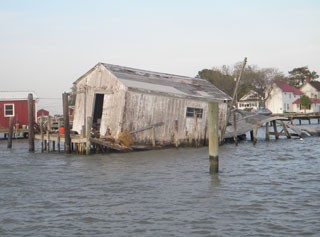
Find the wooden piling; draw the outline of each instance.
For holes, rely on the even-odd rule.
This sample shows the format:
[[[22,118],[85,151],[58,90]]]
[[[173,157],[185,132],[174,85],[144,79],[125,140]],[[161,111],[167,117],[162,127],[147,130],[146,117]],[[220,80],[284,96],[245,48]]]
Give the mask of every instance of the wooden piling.
[[[50,136],[51,124],[51,120],[50,116],[47,116],[47,152],[50,152]]]
[[[192,145],[192,135],[189,131],[188,133],[188,141],[190,148]]]
[[[218,173],[219,171],[219,158],[218,153],[219,139],[218,134],[219,134],[218,130],[219,128],[218,124],[219,118],[219,108],[218,103],[210,102],[208,104],[208,124],[209,132],[208,130],[209,136],[209,156],[210,168],[209,170],[211,174]]]
[[[199,143],[198,140],[198,121],[196,112],[194,110],[194,135],[195,145],[197,148],[199,144],[197,143]]]
[[[156,146],[155,135],[155,127],[152,127],[151,134],[152,142],[152,146],[155,147]]]
[[[253,134],[252,132],[253,136],[253,145],[256,145],[257,141],[257,136],[258,128],[258,124],[254,129]]]
[[[238,146],[237,131],[236,115],[236,113],[234,110],[233,117],[233,122],[234,136],[234,142],[236,146]]]
[[[90,153],[91,143],[90,141],[91,133],[92,119],[93,118],[88,116],[87,119],[87,124],[86,129],[87,127],[86,134],[86,155],[89,155]]]
[[[65,143],[64,145],[66,154],[67,153],[71,153],[71,144],[70,146],[71,140],[70,135],[69,118],[69,112],[68,99],[68,95],[67,93],[63,93],[63,105],[64,123],[64,129]]]
[[[44,120],[43,113],[40,118],[40,128],[41,142],[41,152],[45,151],[44,150],[44,137],[43,124]]]
[[[57,141],[57,146],[58,152],[62,151],[60,149],[60,142],[61,138],[60,137],[60,132],[61,122],[62,121],[58,120],[58,126]]]
[[[277,140],[279,139],[279,134],[277,129],[276,120],[274,120],[273,123],[274,133],[276,141]]]
[[[14,121],[14,117],[10,117],[9,124],[8,137],[8,141],[7,148],[12,148],[12,141],[13,131]]]
[[[34,94],[30,93],[28,95],[28,128],[29,132],[28,136],[29,144],[29,152],[34,152],[34,112],[33,99],[33,95]]]
[[[286,124],[282,121],[281,120],[281,124],[286,135],[288,139],[291,139],[291,135],[288,130]]]
[[[178,134],[178,120],[175,120],[174,125],[174,134],[175,142],[175,146],[177,149],[179,145]]]
[[[270,139],[269,128],[269,124],[267,121],[266,126],[266,141],[269,141]]]

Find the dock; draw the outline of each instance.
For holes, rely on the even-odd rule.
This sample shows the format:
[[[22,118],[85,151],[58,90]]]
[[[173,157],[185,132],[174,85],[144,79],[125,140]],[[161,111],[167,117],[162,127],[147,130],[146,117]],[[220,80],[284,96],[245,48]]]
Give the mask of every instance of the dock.
[[[236,119],[230,119],[227,127],[224,139],[234,139],[235,143],[243,134],[250,132],[251,139],[255,145],[257,141],[257,132],[260,127],[264,127],[266,130],[266,135],[265,139],[270,141],[270,136],[274,136],[276,140],[281,136],[287,137],[289,139],[293,137],[320,136],[320,128],[312,128],[304,126],[297,126],[293,124],[293,120],[298,119],[300,125],[302,120],[308,120],[310,125],[312,119],[317,119],[319,124],[320,115],[314,114],[310,116],[305,115],[298,115],[287,117],[283,115],[279,116],[273,115],[271,116],[261,115],[254,113],[248,112],[241,110],[235,109],[230,112],[234,115],[229,117],[235,116]],[[270,131],[270,127],[272,127],[273,131]]]
[[[288,121],[289,121],[293,124],[294,119],[299,121],[299,125],[302,125],[302,121],[308,121],[308,124],[312,125],[312,120],[317,120],[317,124],[320,124],[320,113],[311,113],[305,114],[289,113],[286,113],[282,114],[275,114],[271,115],[274,117],[279,117],[284,118]]]

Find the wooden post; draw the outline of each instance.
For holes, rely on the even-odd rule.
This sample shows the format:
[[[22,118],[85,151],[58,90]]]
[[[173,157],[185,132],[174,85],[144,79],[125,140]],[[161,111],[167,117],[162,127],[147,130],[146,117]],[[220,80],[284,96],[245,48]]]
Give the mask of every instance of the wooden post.
[[[302,123],[300,118],[299,121],[299,125],[303,124]]]
[[[47,152],[50,152],[50,135],[51,125],[51,121],[50,116],[47,116]]]
[[[194,134],[195,146],[198,147],[198,124],[197,115],[195,111],[194,112]]]
[[[269,124],[267,121],[266,126],[266,141],[269,141],[270,139],[269,128]]]
[[[43,124],[44,120],[43,113],[40,118],[40,128],[41,142],[41,152],[45,151],[44,150],[44,137]]]
[[[58,120],[58,126],[57,141],[57,146],[58,152],[62,151],[60,149],[60,132],[61,122],[62,121]]]
[[[233,116],[233,121],[234,135],[234,141],[236,146],[238,146],[237,131],[236,115],[236,111],[234,111]]]
[[[274,132],[276,140],[280,139],[279,138],[279,134],[277,129],[276,120],[274,120],[273,123]]]
[[[219,139],[218,134],[219,125],[218,127],[219,115],[219,108],[218,103],[210,102],[208,104],[208,113],[209,143],[209,152],[210,172],[211,174],[218,173],[219,171],[219,159],[218,153]]]
[[[286,135],[288,139],[291,139],[291,135],[288,130],[286,124],[282,121],[281,120],[281,124]]]
[[[91,132],[91,128],[92,118],[88,116],[87,119],[87,124],[86,129],[87,127],[86,134],[86,155],[89,155],[90,153],[91,141],[90,143]]]
[[[178,136],[178,120],[175,120],[174,125],[174,134],[175,142],[175,146],[177,149],[179,145]]]
[[[223,142],[225,133],[226,131],[227,125],[229,121],[232,107],[237,104],[237,92],[240,82],[241,77],[244,70],[245,66],[247,62],[247,58],[245,56],[243,63],[242,68],[236,81],[236,84],[233,93],[232,101],[231,102],[228,106],[226,117],[226,121],[222,129],[221,134],[221,143]]]
[[[151,134],[152,132],[151,136],[152,140],[152,146],[155,147],[156,146],[155,135],[155,127],[152,127]]]
[[[34,152],[34,113],[33,98],[33,94],[29,93],[28,96],[28,119],[29,139],[29,152]]]
[[[13,131],[14,121],[14,117],[10,117],[9,124],[8,137],[8,141],[7,148],[12,148],[12,141]]]
[[[257,138],[258,126],[256,126],[253,132],[253,145],[256,145],[257,141]]]
[[[311,120],[312,119],[308,118],[309,122],[309,125],[311,125]]]
[[[192,145],[192,134],[188,132],[188,141],[190,148]]]
[[[320,118],[318,118],[318,124],[320,124]]]
[[[65,152],[67,153],[71,153],[71,145],[70,147],[71,140],[70,136],[69,119],[69,112],[68,99],[68,95],[67,93],[63,93],[63,105],[64,123],[64,128],[65,142],[64,146],[65,148]]]

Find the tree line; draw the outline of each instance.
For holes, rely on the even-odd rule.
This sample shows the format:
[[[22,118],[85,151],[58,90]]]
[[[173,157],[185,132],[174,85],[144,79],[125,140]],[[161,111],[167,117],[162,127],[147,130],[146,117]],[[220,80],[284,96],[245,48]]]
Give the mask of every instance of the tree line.
[[[287,82],[292,86],[296,88],[300,88],[305,82],[308,77],[309,77],[311,81],[316,80],[319,76],[317,72],[309,70],[308,66],[306,66],[295,68],[288,72],[287,76],[282,72],[275,68],[260,68],[255,65],[249,65],[245,67],[243,72],[238,90],[238,99],[240,98],[253,89],[256,92],[259,98],[261,105],[264,106],[266,100],[269,98],[272,87],[271,86],[274,81],[283,81]],[[230,96],[232,97],[236,82],[236,79],[241,71],[242,64],[241,62],[236,64],[233,66],[228,66],[224,65],[221,67],[214,67],[210,69],[204,69],[198,72],[198,74],[196,77],[208,80],[210,82]]]

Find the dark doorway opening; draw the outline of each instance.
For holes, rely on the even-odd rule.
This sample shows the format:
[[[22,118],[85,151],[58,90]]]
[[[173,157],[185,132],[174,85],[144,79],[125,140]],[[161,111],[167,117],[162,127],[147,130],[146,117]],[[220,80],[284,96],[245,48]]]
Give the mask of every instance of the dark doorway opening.
[[[99,132],[101,121],[101,120],[103,109],[104,94],[96,94],[95,97],[95,103],[93,119],[93,128],[98,130]]]

